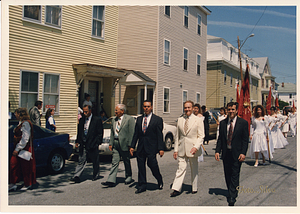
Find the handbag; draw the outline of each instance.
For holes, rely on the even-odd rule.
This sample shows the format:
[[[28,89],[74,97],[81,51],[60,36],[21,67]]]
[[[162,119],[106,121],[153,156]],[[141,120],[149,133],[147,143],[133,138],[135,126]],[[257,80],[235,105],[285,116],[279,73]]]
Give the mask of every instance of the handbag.
[[[20,150],[18,154],[18,158],[19,157],[25,160],[30,161],[31,158],[32,160],[32,153],[26,150]],[[30,136],[30,140],[31,152],[32,150],[32,140]]]

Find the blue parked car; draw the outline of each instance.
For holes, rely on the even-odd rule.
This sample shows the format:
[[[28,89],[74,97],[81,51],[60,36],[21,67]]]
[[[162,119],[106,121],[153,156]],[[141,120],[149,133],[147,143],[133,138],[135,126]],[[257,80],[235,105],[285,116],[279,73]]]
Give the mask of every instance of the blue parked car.
[[[50,173],[54,174],[62,172],[65,166],[65,160],[69,158],[72,152],[73,147],[69,142],[69,134],[59,133],[53,132],[49,130],[39,126],[33,125],[34,132],[33,145],[35,155],[36,163],[36,167],[47,167]],[[19,121],[15,120],[9,120],[9,157],[11,157],[14,148],[13,143],[13,139],[14,135],[13,132],[14,128],[18,125]]]

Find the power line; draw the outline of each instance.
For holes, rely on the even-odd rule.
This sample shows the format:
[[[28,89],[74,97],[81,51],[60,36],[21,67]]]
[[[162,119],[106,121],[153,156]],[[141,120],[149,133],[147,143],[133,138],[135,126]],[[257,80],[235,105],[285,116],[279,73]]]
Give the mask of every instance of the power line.
[[[262,14],[257,22],[251,31],[248,35],[249,36],[250,36],[259,22],[263,16],[267,8],[267,6],[266,6]]]

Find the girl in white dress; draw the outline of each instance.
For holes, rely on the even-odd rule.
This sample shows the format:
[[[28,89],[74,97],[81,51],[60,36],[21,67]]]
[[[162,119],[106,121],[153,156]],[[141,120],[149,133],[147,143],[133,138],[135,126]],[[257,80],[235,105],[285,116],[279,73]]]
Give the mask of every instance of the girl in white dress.
[[[289,119],[290,131],[293,138],[296,134],[297,118],[297,113],[295,111],[295,107],[294,109],[292,106],[291,111],[289,115]]]
[[[275,113],[275,107],[271,107],[270,109],[271,115],[269,115],[269,129],[271,130],[271,134],[273,142],[274,148],[282,148],[289,144],[288,143],[286,139],[283,135],[280,129],[279,128],[280,124],[280,120]]]
[[[222,107],[220,109],[220,116],[218,116],[217,126],[218,124],[217,130],[216,141],[218,139],[219,133],[219,125],[222,120],[226,119],[227,115],[225,113],[225,109],[226,108]]]
[[[204,123],[204,121],[205,117],[200,113],[200,108],[201,110],[200,104],[196,103],[193,107],[193,111],[194,115],[195,115],[201,118]],[[203,162],[204,160],[203,156],[204,152],[203,148],[201,145],[202,155],[200,156],[198,156],[198,162]]]
[[[289,122],[288,124],[289,117],[288,113],[286,109],[285,110],[284,108],[283,113],[281,124],[281,127],[280,127],[283,134],[285,138],[287,138],[287,134],[289,131]]]
[[[255,158],[255,165],[253,166],[257,167],[258,166],[258,162],[259,154],[263,155],[262,156],[263,161],[263,165],[265,165],[265,158],[269,158],[269,153],[268,142],[269,140],[267,132],[268,132],[268,121],[265,116],[265,111],[263,106],[259,105],[257,105],[254,110],[254,117],[252,121],[253,133],[250,137],[251,142],[250,147],[250,154],[251,158]],[[272,152],[270,152],[270,158],[272,158]]]

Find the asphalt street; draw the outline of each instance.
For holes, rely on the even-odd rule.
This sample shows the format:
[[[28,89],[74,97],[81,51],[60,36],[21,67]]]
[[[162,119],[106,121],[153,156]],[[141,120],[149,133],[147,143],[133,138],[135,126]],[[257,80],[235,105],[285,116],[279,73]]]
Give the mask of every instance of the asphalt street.
[[[216,141],[212,140],[209,145],[204,145],[209,155],[204,155],[204,162],[199,162],[198,194],[191,194],[191,187],[190,168],[188,167],[181,194],[174,198],[169,197],[172,190],[169,188],[173,181],[177,167],[177,161],[172,158],[173,151],[166,152],[162,158],[157,157],[164,182],[164,186],[163,190],[158,190],[156,181],[147,166],[147,181],[148,179],[147,191],[140,194],[135,194],[137,179],[137,167],[136,158],[131,158],[131,163],[135,182],[129,185],[124,185],[124,164],[121,162],[117,179],[117,185],[112,188],[103,188],[101,182],[106,181],[111,165],[111,159],[106,157],[101,157],[100,171],[101,179],[92,182],[92,164],[89,162],[81,177],[81,183],[77,184],[70,183],[68,180],[72,175],[77,163],[75,157],[67,161],[65,169],[63,173],[56,175],[49,175],[44,169],[39,169],[37,180],[39,184],[35,189],[24,192],[18,191],[8,193],[8,199],[9,205],[76,205],[81,206],[85,205],[104,206],[196,206],[227,206],[226,196],[227,192],[223,171],[222,162],[215,161],[214,157]],[[248,153],[245,161],[242,165],[240,180],[240,192],[235,206],[297,206],[297,188],[296,184],[297,178],[297,155],[296,138],[287,137],[289,144],[283,149],[279,149],[275,150],[274,157],[271,163],[254,167],[254,160],[250,158]]]

